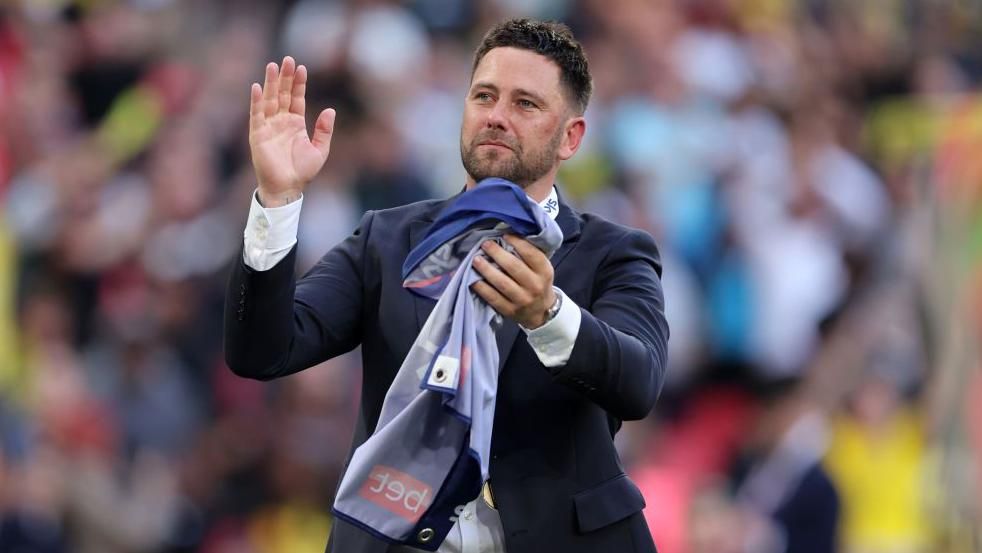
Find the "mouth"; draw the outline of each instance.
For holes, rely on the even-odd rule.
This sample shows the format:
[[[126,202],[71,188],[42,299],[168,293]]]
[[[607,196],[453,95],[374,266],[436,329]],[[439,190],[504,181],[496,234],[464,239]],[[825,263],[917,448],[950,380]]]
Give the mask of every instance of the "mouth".
[[[512,149],[510,146],[502,142],[492,141],[479,142],[478,146],[494,147],[504,149],[511,151]]]

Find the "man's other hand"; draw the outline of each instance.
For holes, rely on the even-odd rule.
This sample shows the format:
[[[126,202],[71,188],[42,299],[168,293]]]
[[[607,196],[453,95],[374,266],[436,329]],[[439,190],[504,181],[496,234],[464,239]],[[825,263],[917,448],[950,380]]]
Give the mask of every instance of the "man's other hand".
[[[544,253],[525,239],[512,235],[507,235],[503,238],[515,249],[517,255],[512,254],[490,239],[482,244],[482,249],[497,266],[480,256],[474,257],[474,267],[483,276],[483,280],[474,283],[471,289],[499,313],[528,329],[538,328],[546,322],[547,313],[557,299],[553,285],[553,266]]]

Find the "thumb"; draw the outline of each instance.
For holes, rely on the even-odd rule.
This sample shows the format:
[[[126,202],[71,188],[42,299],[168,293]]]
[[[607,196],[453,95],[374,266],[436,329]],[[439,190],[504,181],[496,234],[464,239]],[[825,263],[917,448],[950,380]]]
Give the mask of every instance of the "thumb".
[[[330,146],[333,133],[336,116],[336,111],[332,108],[327,108],[320,113],[315,123],[311,143],[326,157],[330,150]]]

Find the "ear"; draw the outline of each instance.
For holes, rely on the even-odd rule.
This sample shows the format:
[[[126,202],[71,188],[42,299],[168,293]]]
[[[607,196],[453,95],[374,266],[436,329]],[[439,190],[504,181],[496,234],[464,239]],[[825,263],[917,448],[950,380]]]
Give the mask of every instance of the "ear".
[[[558,152],[558,156],[560,160],[564,161],[572,157],[578,150],[582,142],[586,129],[586,123],[583,116],[578,116],[570,119],[566,122],[562,138]]]

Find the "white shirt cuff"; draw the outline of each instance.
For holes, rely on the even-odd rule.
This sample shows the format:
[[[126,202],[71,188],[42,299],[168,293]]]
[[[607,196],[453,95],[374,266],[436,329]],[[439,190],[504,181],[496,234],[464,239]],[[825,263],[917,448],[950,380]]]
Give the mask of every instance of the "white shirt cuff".
[[[539,359],[545,367],[555,367],[562,366],[568,361],[574,347],[581,323],[581,314],[579,306],[567,296],[558,288],[554,288],[557,294],[562,295],[562,305],[554,318],[536,329],[521,328],[526,333],[528,342]]]
[[[264,271],[270,269],[287,256],[297,241],[300,214],[303,200],[302,195],[298,200],[280,207],[266,208],[259,204],[256,192],[254,192],[244,233],[244,241],[243,260],[248,267],[258,271]]]

